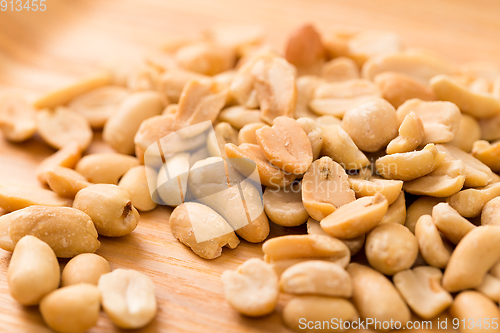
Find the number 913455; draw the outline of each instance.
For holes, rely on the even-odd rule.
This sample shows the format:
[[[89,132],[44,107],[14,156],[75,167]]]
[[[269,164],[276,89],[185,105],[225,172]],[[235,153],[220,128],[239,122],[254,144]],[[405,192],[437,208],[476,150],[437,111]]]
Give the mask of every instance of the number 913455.
[[[46,0],[0,0],[0,10],[3,11],[46,11]]]
[[[482,329],[491,329],[495,330],[499,328],[499,324],[498,322],[499,318],[480,318],[476,320],[472,318],[464,319],[459,320],[458,318],[454,318],[452,322],[454,329],[464,330],[477,328]]]

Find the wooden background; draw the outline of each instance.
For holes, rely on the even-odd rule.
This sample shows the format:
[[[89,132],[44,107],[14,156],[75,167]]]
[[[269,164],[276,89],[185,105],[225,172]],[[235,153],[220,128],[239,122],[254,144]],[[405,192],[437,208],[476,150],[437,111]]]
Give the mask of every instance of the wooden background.
[[[291,29],[305,22],[314,22],[320,30],[325,32],[337,29],[377,29],[397,31],[407,45],[428,48],[454,62],[479,60],[500,61],[500,0],[418,0],[412,1],[390,0],[195,0],[47,0],[47,10],[43,12],[0,12],[0,88],[18,88],[33,96],[92,71],[105,63],[119,59],[132,58],[172,37],[192,36],[213,24],[222,23],[249,23],[262,25],[268,32],[268,40],[280,47]],[[224,302],[219,277],[223,269],[234,268],[248,257],[261,256],[260,246],[243,242],[236,250],[224,250],[221,258],[211,261],[202,260],[172,238],[168,225],[169,208],[159,208],[153,212],[142,214],[140,225],[131,235],[118,239],[102,239],[102,245],[98,252],[109,260],[113,268],[136,268],[151,276],[157,287],[159,310],[157,318],[140,332],[284,332],[279,314],[284,303],[282,299],[277,313],[258,320],[251,320],[238,315]],[[6,143],[0,136],[0,182],[13,182],[37,186],[34,170],[40,161],[53,152],[36,138],[24,144],[16,145]],[[6,271],[10,254],[0,250],[0,332],[48,332],[36,308],[23,308],[10,297],[6,280]],[[90,332],[118,332],[103,313],[98,323]],[[110,150],[98,140],[90,149],[91,152]],[[285,230],[274,227],[272,233],[293,232],[302,233],[305,229]]]

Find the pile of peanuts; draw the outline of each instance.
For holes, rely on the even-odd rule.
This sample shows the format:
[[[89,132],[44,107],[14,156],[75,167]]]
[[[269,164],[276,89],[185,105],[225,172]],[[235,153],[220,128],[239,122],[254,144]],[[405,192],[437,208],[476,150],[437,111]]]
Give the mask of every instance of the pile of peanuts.
[[[337,318],[347,322],[368,318],[405,323],[413,319],[432,319],[442,315],[462,319],[500,318],[500,203],[500,87],[500,67],[486,63],[453,64],[426,50],[404,48],[397,34],[379,31],[319,33],[312,25],[301,26],[290,35],[283,55],[264,42],[263,31],[255,27],[214,27],[200,37],[170,42],[137,64],[102,71],[28,102],[20,95],[6,92],[0,96],[0,128],[6,141],[23,142],[36,135],[57,151],[38,166],[37,177],[45,189],[0,183],[0,208],[9,213],[0,217],[0,249],[14,251],[9,268],[9,284],[13,297],[24,305],[39,304],[45,322],[57,332],[83,332],[97,322],[101,304],[114,323],[121,328],[139,328],[151,321],[157,310],[153,281],[137,271],[118,269],[110,273],[108,261],[92,253],[99,248],[98,236],[121,237],[135,230],[140,218],[138,211],[152,211],[159,203],[174,207],[169,219],[172,235],[203,259],[220,258],[224,246],[234,250],[242,240],[262,244],[264,260],[254,258],[221,275],[227,302],[244,316],[264,316],[275,310],[281,293],[290,295],[281,315],[289,328],[303,332],[302,322],[322,322]],[[279,236],[268,240],[271,222],[286,229],[306,225],[308,234]],[[102,131],[102,140],[117,152],[84,154],[93,140],[94,131]],[[57,258],[72,258],[62,272],[62,289]],[[249,168],[257,171],[258,181],[249,176]]]

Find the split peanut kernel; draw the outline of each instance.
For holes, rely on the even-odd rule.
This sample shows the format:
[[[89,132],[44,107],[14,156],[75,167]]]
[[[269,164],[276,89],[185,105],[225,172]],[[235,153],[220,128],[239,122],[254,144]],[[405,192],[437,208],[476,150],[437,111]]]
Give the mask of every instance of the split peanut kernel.
[[[451,207],[458,211],[461,215],[467,218],[477,217],[481,212],[488,201],[500,195],[500,183],[494,183],[485,187],[476,189],[466,189],[459,192],[446,199]]]
[[[480,125],[478,121],[473,117],[467,114],[461,114],[460,126],[458,130],[455,134],[455,136],[453,140],[448,143],[455,146],[468,153],[472,152],[473,144],[482,138],[482,130]]]
[[[365,243],[365,233],[355,238],[349,239],[339,239],[350,249],[350,255],[353,256],[357,254],[363,247]],[[307,230],[308,234],[313,235],[318,235],[332,237],[332,236],[325,232],[321,227],[320,222],[317,221],[311,218],[309,218],[307,222]]]
[[[425,101],[434,101],[437,99],[433,91],[428,86],[408,75],[395,72],[384,72],[375,76],[374,80],[382,94],[382,97],[388,101],[396,108],[403,104],[405,101],[416,98]]]
[[[61,276],[61,287],[83,283],[91,284],[97,286],[100,276],[110,272],[110,265],[106,259],[96,254],[90,253],[83,253],[85,254],[80,254],[70,260],[63,269]]]
[[[401,191],[400,195],[397,198],[392,204],[390,204],[386,213],[382,219],[379,224],[388,223],[395,223],[403,225],[405,224],[406,216],[406,209],[405,192]]]
[[[464,218],[454,209],[447,203],[440,203],[433,207],[432,214],[432,218],[434,223],[439,230],[444,236],[447,239],[454,244],[458,244],[463,237],[470,232],[475,229],[475,225],[474,225],[466,219]]]
[[[500,198],[496,197],[488,201],[484,206],[482,210],[481,217],[481,225],[485,225],[494,224],[492,225],[500,224]]]
[[[120,178],[129,170],[134,167],[139,165],[139,161],[134,157],[122,154],[114,153],[99,153],[85,156],[77,163],[75,170],[87,179],[90,183],[95,183],[118,184]]]
[[[159,91],[164,94],[171,103],[178,103],[183,90],[188,83],[193,80],[197,80],[206,82],[210,81],[210,77],[201,74],[179,68],[169,68],[159,77],[158,88]]]
[[[256,122],[254,123],[246,124],[239,130],[238,135],[238,144],[240,145],[244,143],[258,145],[258,143],[256,137],[256,131],[261,128],[268,125],[260,122]]]
[[[331,82],[338,82],[351,80],[355,79],[359,79],[360,75],[358,66],[352,59],[345,57],[338,57],[327,62],[322,66],[321,71],[321,75],[326,81]]]
[[[298,68],[300,72],[307,72],[313,70],[324,62],[325,58],[325,52],[320,35],[312,25],[307,24],[292,32],[288,39],[285,51],[285,59]]]
[[[48,185],[50,189],[59,195],[66,198],[73,199],[79,191],[91,185],[86,178],[77,172],[72,169],[67,168],[58,166],[55,166],[47,171],[46,176]]]
[[[247,109],[247,108],[239,106],[234,106],[223,109],[220,113],[218,119],[223,122],[227,122],[232,126],[237,129],[241,129],[247,125],[256,123],[261,122],[260,115],[260,110]]]
[[[439,268],[445,268],[448,262],[452,252],[452,249],[450,245],[444,241],[439,231],[430,215],[422,215],[418,220],[415,226],[415,233],[419,246],[420,253],[425,262],[431,266]]]
[[[313,119],[317,118],[317,115],[310,109],[309,104],[312,99],[316,89],[319,85],[325,82],[324,79],[317,76],[309,75],[304,75],[296,78],[297,98],[295,113],[295,118],[305,117]]]
[[[387,200],[389,205],[395,202],[398,197],[400,196],[403,185],[403,182],[398,180],[387,180],[379,177],[373,176],[369,178],[365,178],[359,175],[347,178],[350,184],[352,189],[356,194],[357,198],[368,196],[374,196],[378,191],[385,196]]]
[[[475,289],[479,291],[490,298],[492,300],[497,303],[499,302],[500,298],[500,279],[497,278],[490,274],[486,274],[483,280],[483,282],[480,286]]]
[[[424,138],[424,127],[422,122],[418,115],[412,111],[405,116],[400,125],[398,131],[399,135],[388,144],[386,150],[387,154],[402,153],[409,152],[415,150],[419,146],[420,146]]]
[[[130,195],[132,205],[140,211],[150,211],[157,207],[157,203],[152,198],[148,184],[148,175],[153,175],[156,171],[147,166],[137,166],[128,170],[118,183],[119,187],[127,191]]]
[[[43,160],[36,170],[36,174],[37,178],[42,184],[46,184],[46,172],[54,166],[59,166],[69,168],[74,168],[81,157],[82,152],[78,144],[74,142],[70,142],[62,147],[62,148],[55,153],[48,157]]]
[[[269,187],[264,191],[263,200],[265,211],[270,220],[279,225],[287,227],[292,227],[302,225],[308,220],[309,216],[302,202],[301,184],[297,184],[296,186],[292,185],[289,187],[282,187],[275,189]]]
[[[226,154],[224,146],[228,143],[237,144],[238,138],[237,139],[238,133],[229,123],[224,122],[220,122],[215,126],[213,131],[210,132],[207,138],[207,147],[208,151],[211,156],[220,157],[226,157]]]
[[[495,142],[491,145],[488,141],[482,140],[474,142],[472,150],[472,155],[487,166],[494,172],[500,172],[500,142]]]
[[[494,302],[486,296],[479,292],[475,291],[464,291],[457,295],[449,311],[452,316],[462,322],[468,321],[476,323],[485,318],[498,318],[500,315],[498,308]],[[480,331],[481,333],[482,329],[475,328],[463,330],[467,332],[475,333]]]
[[[321,150],[323,142],[323,131],[319,125],[313,120],[308,118],[303,117],[296,119],[297,123],[306,133],[312,148],[313,160],[316,160],[320,155]]]
[[[500,115],[499,115],[491,117],[478,119],[479,125],[481,129],[481,139],[491,141],[495,140],[500,139]]]
[[[8,185],[4,184],[0,186],[0,208],[1,208],[8,212],[12,212],[31,206],[47,206],[56,207],[69,206],[71,201],[51,191],[35,187],[30,187],[14,185]]]
[[[0,97],[0,130],[6,139],[12,142],[22,142],[31,138],[36,133],[35,109],[26,102],[22,96],[14,94],[4,93]]]
[[[150,177],[149,180],[154,185],[156,185],[158,197],[167,205],[172,206],[176,206],[181,204],[185,201],[187,189],[187,183],[189,175],[190,163],[190,157],[189,153],[184,152],[182,153],[178,153],[166,159],[164,164],[160,168],[157,175],[156,182],[154,182]]]
[[[178,64],[185,69],[193,72],[205,75],[215,75],[230,69],[233,67],[236,57],[234,50],[224,46],[206,42],[200,42],[196,43],[192,43],[182,47],[176,52],[175,57]]]

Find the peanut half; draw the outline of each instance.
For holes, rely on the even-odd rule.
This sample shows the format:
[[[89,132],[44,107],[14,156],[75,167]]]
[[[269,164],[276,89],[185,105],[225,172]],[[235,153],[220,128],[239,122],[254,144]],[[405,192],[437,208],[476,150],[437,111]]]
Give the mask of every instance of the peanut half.
[[[0,129],[6,139],[12,142],[22,142],[31,138],[36,133],[35,111],[24,99],[22,96],[5,92],[0,95]]]
[[[0,185],[0,207],[8,212],[12,212],[18,210],[31,206],[39,205],[56,207],[69,206],[70,204],[70,200],[66,199],[51,191],[39,188],[14,185],[5,185]]]
[[[77,163],[75,170],[85,177],[90,183],[95,183],[118,184],[119,179],[130,169],[139,165],[139,161],[134,157],[122,154],[114,153],[100,153],[96,154],[91,154],[84,157]]]
[[[79,191],[91,185],[87,180],[87,179],[77,172],[71,169],[59,166],[55,166],[50,169],[46,172],[47,182],[50,189],[61,196],[71,199],[73,199]]]
[[[84,253],[78,255],[70,260],[63,269],[61,276],[61,287],[83,283],[93,284],[97,286],[100,276],[110,272],[110,265],[106,259],[94,253]]]
[[[405,116],[400,125],[398,131],[399,135],[388,144],[386,150],[387,154],[402,153],[409,152],[415,150],[422,142],[424,138],[424,127],[422,122],[418,115],[412,111]]]
[[[278,189],[266,188],[263,195],[263,200],[265,211],[270,220],[279,225],[287,227],[292,227],[301,225],[305,223],[309,217],[309,215],[306,210],[302,201],[301,185],[297,183],[297,186],[283,187]]]
[[[62,147],[62,148],[55,153],[48,157],[44,159],[36,169],[36,174],[37,178],[42,184],[46,184],[46,172],[54,166],[59,166],[69,168],[74,168],[78,161],[80,160],[82,152],[78,144],[74,142],[70,142]]]

